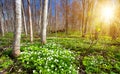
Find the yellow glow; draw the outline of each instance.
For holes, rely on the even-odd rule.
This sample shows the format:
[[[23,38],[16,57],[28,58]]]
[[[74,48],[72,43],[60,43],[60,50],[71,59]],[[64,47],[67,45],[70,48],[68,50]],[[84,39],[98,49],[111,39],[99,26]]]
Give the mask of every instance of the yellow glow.
[[[103,7],[101,12],[102,14],[101,13],[102,19],[103,20],[106,22],[110,22],[113,18],[114,16],[114,8],[113,8],[109,6],[105,6],[107,7]]]

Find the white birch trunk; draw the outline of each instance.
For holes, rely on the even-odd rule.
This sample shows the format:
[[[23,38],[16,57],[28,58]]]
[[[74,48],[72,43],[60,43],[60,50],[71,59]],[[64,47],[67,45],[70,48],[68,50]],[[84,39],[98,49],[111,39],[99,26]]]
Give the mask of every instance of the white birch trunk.
[[[3,37],[4,35],[4,16],[3,9],[3,5],[2,1],[0,1],[2,5],[0,11],[1,11],[0,16],[0,23],[1,33]]]
[[[14,36],[14,40],[12,53],[13,57],[16,57],[20,55],[20,45],[21,33],[22,27],[21,29],[22,25],[22,20],[21,7],[21,0],[15,0],[15,25]]]
[[[46,32],[48,21],[47,17],[48,13],[48,0],[44,0],[43,10],[42,15],[43,19],[42,17],[41,28],[41,43],[44,44],[46,43]]]
[[[40,15],[38,25],[38,34],[41,35],[40,32],[41,34],[41,26],[42,14],[42,7],[43,9],[42,5],[43,7],[42,0],[40,0],[40,14],[39,12]]]
[[[33,31],[32,24],[31,11],[30,4],[30,0],[26,0],[28,1],[28,13],[29,19],[30,31],[30,41],[33,42]]]
[[[24,8],[22,3],[23,24],[24,24],[25,35],[27,36],[26,18],[25,18]],[[22,2],[23,3],[23,2]]]
[[[1,32],[2,36],[4,36],[4,21],[1,15],[0,16],[0,20],[1,18],[0,22]]]

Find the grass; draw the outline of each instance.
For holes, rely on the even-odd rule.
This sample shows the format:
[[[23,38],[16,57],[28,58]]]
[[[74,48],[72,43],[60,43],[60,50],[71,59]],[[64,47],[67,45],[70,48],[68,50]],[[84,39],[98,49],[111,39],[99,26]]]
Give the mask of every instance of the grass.
[[[54,42],[56,44],[61,45],[61,48],[65,48],[65,50],[67,50],[71,51],[78,56],[74,57],[76,58],[77,62],[73,63],[77,65],[76,69],[77,71],[77,67],[80,73],[84,73],[91,74],[93,73],[98,74],[119,74],[120,68],[120,38],[119,38],[116,40],[111,40],[111,38],[107,36],[102,36],[97,40],[93,40],[93,41],[87,36],[86,38],[82,38],[78,35],[70,35],[66,37],[65,38],[61,37],[62,33],[60,35],[58,32],[57,38],[52,36],[52,34],[47,38],[47,42],[50,43]],[[37,36],[35,36],[34,41],[32,44],[29,42],[29,38],[28,38],[23,35],[22,36],[21,45],[21,49],[22,53],[24,50],[22,49],[30,46],[34,46],[38,45],[41,46],[40,42],[40,38]],[[7,64],[7,62],[11,61],[11,59],[8,55],[10,51],[8,50],[6,50],[6,53],[3,53],[2,51],[0,58],[1,58],[0,61],[1,64],[4,60],[8,60],[9,61],[5,61],[3,65],[5,65],[5,68],[2,65],[0,68],[1,71],[11,66],[12,65],[14,65],[13,60],[11,63]],[[0,37],[1,45],[0,47],[3,48],[7,47],[12,45],[12,41],[13,35],[9,34],[6,34],[5,37]],[[21,67],[19,67],[19,64],[14,64],[16,65],[18,69],[17,70],[21,69]],[[19,63],[20,63],[20,61],[16,61]],[[45,47],[48,48],[50,47]],[[38,48],[33,48],[36,49]],[[10,46],[9,48],[11,48]],[[31,51],[33,51],[32,49]],[[17,72],[16,70],[15,72]],[[52,46],[51,47],[52,49]]]

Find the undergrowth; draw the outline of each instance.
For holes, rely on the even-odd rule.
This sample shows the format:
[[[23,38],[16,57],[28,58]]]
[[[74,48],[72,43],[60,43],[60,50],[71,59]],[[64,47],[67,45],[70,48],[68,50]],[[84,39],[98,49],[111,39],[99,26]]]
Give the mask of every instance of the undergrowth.
[[[48,37],[47,42],[49,42],[45,45],[41,45],[40,42],[40,38],[37,37],[35,38],[33,43],[30,43],[28,38],[23,35],[22,37],[21,44],[21,53],[20,57],[18,57],[16,62],[12,59],[9,56],[11,52],[12,51],[7,49],[11,49],[13,35],[9,34],[8,34],[4,37],[0,37],[0,49],[2,49],[2,51],[4,47],[4,52],[0,52],[2,54],[0,57],[0,71],[2,71],[5,69],[9,68],[8,73],[10,69],[14,69],[15,70],[11,70],[10,73],[18,73],[16,72],[23,73],[27,74],[25,73],[31,74],[29,73],[40,74],[77,74],[78,70],[80,74],[86,73],[87,74],[120,74],[120,41],[119,37],[117,40],[111,40],[111,38],[106,36],[101,37],[97,40],[92,41],[89,37],[85,38],[78,37],[74,36],[66,38],[56,37]],[[11,68],[11,64],[13,68]],[[90,44],[93,43],[92,45]]]

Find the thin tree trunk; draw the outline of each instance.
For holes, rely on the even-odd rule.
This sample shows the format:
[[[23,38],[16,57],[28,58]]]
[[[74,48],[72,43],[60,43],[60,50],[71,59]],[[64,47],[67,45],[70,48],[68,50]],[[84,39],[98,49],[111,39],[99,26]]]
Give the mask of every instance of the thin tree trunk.
[[[33,31],[32,24],[31,11],[30,4],[30,0],[27,0],[28,4],[28,15],[29,19],[30,31],[30,42],[33,42]]]
[[[68,33],[68,12],[67,8],[68,4],[68,1],[67,0],[65,1],[66,3],[66,12],[65,16],[66,20],[65,24],[66,28],[66,36]]]
[[[1,26],[1,31],[3,37],[4,35],[4,25],[5,19],[4,14],[3,10],[4,12],[3,8],[3,4],[2,1],[0,1],[2,6],[2,10],[1,8],[2,12],[0,16],[0,20],[1,18],[0,22]]]
[[[82,18],[82,37],[86,36],[84,34],[84,29],[85,19],[85,15],[84,17],[85,13],[85,0],[82,0],[83,11]]]
[[[56,37],[57,35],[57,1],[55,0],[55,27]]]
[[[26,20],[24,10],[23,1],[22,2],[22,9],[23,21],[25,34],[27,37],[27,33]]]
[[[1,32],[2,36],[4,36],[4,22],[2,16],[0,14],[0,20],[1,18],[0,22]]]
[[[9,32],[9,28],[8,25],[9,27],[8,22],[9,21],[5,20],[5,18],[7,18],[9,19],[8,13],[10,13],[6,10],[8,10],[8,0],[5,0],[5,6],[2,6],[6,8],[4,8],[6,11],[6,17],[4,14],[4,21],[5,32],[9,33],[7,32]],[[1,0],[1,1],[2,1],[3,0]]]
[[[84,38],[86,36],[87,28],[88,20],[88,16],[87,16],[85,21],[84,30]]]
[[[41,27],[42,15],[42,9],[43,7],[42,0],[40,0],[40,16],[38,26],[39,26],[38,28],[38,32],[41,36],[40,32],[41,34]]]
[[[20,55],[20,43],[21,35],[21,31],[22,27],[21,29],[22,25],[22,20],[21,7],[21,0],[15,0],[15,25],[14,36],[14,40],[12,53],[13,57],[16,57]]]
[[[36,31],[37,27],[37,11],[36,4],[36,0],[34,0],[34,6],[35,10],[34,19],[35,30],[37,33],[37,29]]]
[[[41,23],[42,23],[41,28],[41,43],[44,44],[46,43],[46,32],[48,21],[47,17],[48,13],[48,0],[44,0],[43,10],[42,17],[43,19]]]
[[[12,30],[13,33],[14,31],[14,8],[15,10],[14,0],[11,0],[12,6],[11,10],[13,11],[12,15],[13,15],[11,18]]]

